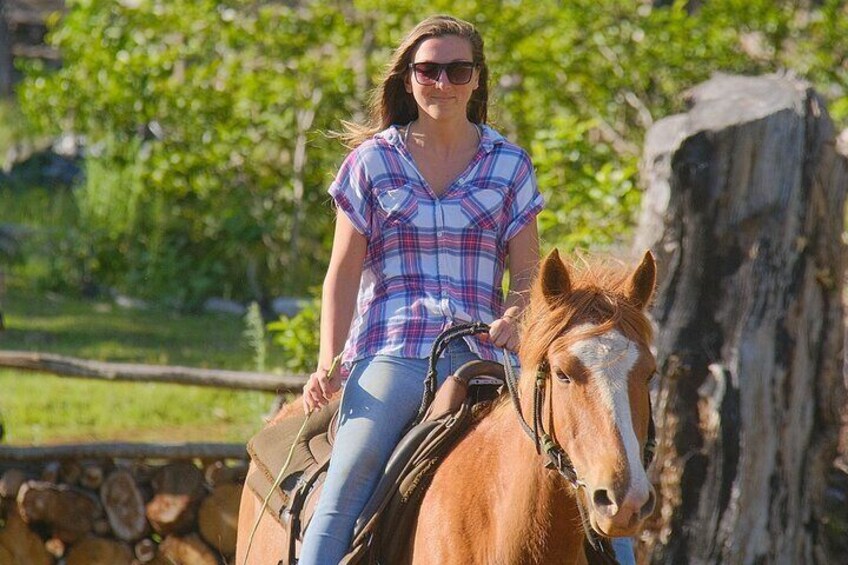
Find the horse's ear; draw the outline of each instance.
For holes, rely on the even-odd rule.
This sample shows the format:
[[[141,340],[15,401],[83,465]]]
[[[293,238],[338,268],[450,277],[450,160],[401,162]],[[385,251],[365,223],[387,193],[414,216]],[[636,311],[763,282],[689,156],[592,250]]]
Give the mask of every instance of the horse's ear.
[[[627,296],[638,308],[643,309],[649,304],[654,294],[656,282],[656,264],[653,256],[651,252],[647,250],[640,264],[631,276],[627,288]]]
[[[565,265],[560,257],[557,249],[555,248],[547,255],[542,264],[540,272],[542,293],[547,302],[552,304],[561,300],[571,292],[571,283],[569,274]]]

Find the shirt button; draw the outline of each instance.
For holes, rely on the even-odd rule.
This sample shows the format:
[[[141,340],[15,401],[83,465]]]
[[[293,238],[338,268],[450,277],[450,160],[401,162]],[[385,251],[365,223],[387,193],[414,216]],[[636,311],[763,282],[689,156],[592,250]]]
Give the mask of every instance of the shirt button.
[[[443,231],[438,231],[437,234],[438,237],[443,237]]]

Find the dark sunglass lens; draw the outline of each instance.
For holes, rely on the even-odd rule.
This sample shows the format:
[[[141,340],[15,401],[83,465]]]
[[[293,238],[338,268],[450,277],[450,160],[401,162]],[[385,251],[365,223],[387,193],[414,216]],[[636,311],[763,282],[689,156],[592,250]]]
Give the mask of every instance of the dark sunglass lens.
[[[441,70],[440,65],[433,63],[415,63],[413,67],[416,74],[416,79],[422,84],[430,84],[437,81]]]
[[[474,67],[472,63],[462,62],[457,62],[455,63],[451,63],[446,65],[447,76],[450,82],[454,84],[465,84],[470,81]]]

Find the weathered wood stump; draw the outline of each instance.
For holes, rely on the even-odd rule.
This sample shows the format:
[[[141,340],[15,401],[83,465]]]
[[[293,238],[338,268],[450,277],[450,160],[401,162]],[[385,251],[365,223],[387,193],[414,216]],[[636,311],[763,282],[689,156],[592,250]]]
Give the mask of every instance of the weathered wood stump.
[[[824,536],[822,513],[826,474],[834,461],[840,411],[846,399],[842,373],[843,312],[841,294],[845,262],[842,240],[848,163],[835,149],[833,127],[821,98],[804,83],[787,76],[760,77],[718,76],[690,90],[690,111],[658,121],[647,134],[643,168],[647,187],[635,248],[652,248],[660,266],[658,294],[653,312],[660,329],[657,345],[661,376],[655,406],[659,445],[654,473],[659,495],[657,522],[646,539],[654,563],[836,563]]]

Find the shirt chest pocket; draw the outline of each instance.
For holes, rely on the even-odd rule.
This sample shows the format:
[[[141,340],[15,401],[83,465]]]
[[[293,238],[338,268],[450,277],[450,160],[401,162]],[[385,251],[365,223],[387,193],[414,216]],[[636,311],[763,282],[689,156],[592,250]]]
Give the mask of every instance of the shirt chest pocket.
[[[467,223],[466,228],[493,231],[499,230],[505,223],[504,197],[506,188],[489,186],[487,187],[475,187],[461,199],[460,206],[462,214]]]
[[[384,226],[393,226],[412,225],[418,214],[418,200],[413,191],[411,185],[403,185],[399,187],[390,187],[377,190],[376,195],[378,206],[378,214]]]

